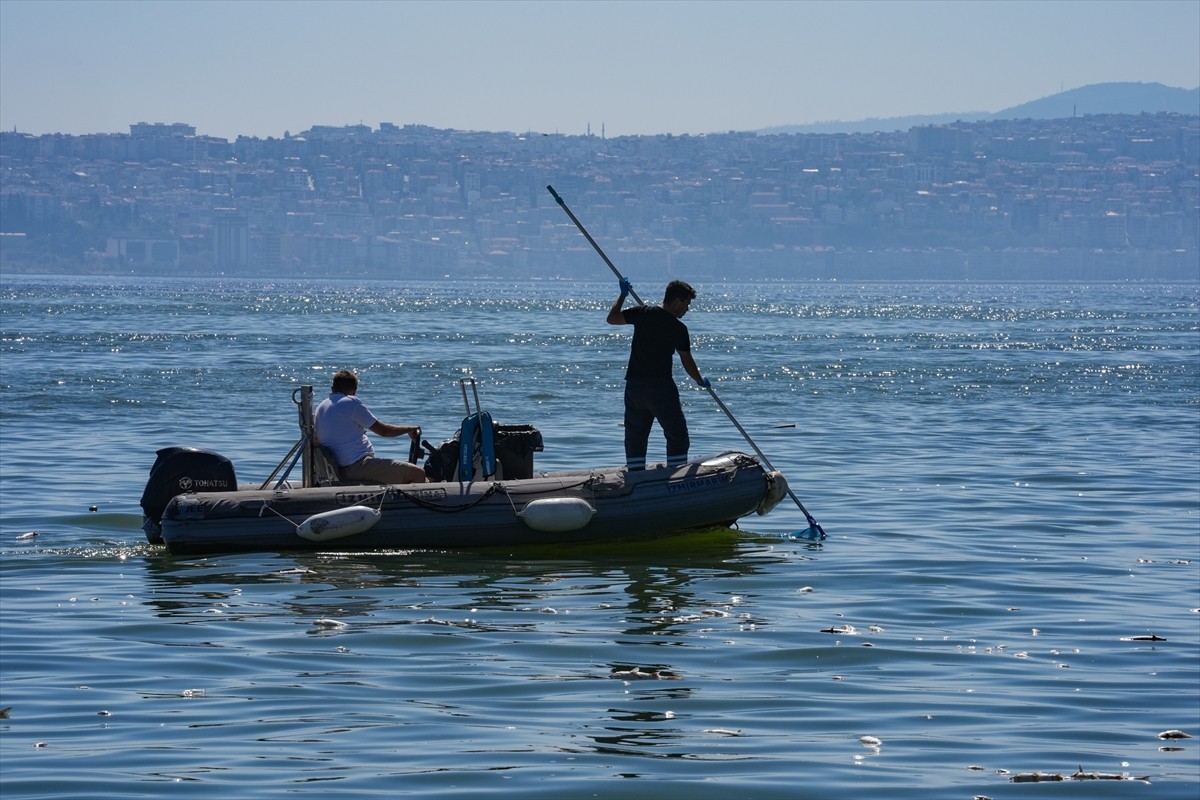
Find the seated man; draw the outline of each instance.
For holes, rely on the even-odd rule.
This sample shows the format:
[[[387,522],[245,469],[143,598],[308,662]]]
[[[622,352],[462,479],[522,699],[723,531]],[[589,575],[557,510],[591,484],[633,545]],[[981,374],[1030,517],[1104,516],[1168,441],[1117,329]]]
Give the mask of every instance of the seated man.
[[[372,481],[387,484],[423,483],[427,480],[423,468],[405,461],[375,457],[373,447],[366,434],[367,429],[383,437],[394,437],[407,434],[415,441],[419,440],[420,428],[416,426],[400,426],[378,420],[356,395],[358,380],[354,372],[342,369],[333,376],[331,395],[319,404],[314,417],[316,443],[328,447],[333,453],[342,476],[346,480]]]

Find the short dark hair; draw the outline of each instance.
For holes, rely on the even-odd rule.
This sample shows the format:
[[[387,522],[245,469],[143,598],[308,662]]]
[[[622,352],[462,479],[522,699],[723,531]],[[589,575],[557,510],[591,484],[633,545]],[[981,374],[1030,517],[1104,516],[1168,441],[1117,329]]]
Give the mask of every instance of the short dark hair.
[[[332,384],[332,391],[335,393],[348,393],[357,389],[358,381],[356,374],[350,370],[340,370],[334,374]]]
[[[694,288],[689,284],[681,280],[673,280],[666,287],[663,300],[664,304],[676,299],[681,299],[694,300],[697,294]]]

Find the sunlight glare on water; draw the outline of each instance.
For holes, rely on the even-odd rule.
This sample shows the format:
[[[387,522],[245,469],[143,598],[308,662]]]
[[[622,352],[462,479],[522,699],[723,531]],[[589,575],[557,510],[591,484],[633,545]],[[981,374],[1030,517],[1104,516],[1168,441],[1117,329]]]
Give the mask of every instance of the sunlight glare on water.
[[[175,796],[742,798],[1026,798],[1041,795],[1191,800],[1200,789],[1200,289],[1195,285],[705,284],[686,319],[702,373],[830,536],[823,544],[795,539],[808,522],[790,501],[733,529],[647,543],[495,552],[285,553],[172,557],[143,539],[138,501],[157,448],[201,446],[231,457],[242,480],[263,480],[297,439],[292,390],[307,383],[322,397],[336,368],[358,369],[362,396],[383,420],[419,424],[434,443],[452,435],[464,414],[459,378],[472,374],[498,423],[537,425],[546,443],[535,464],[544,471],[621,463],[622,384],[629,332],[603,323],[614,293],[609,284],[266,282],[4,277],[0,289],[0,678],[0,778],[5,799]],[[696,457],[747,446],[710,397],[681,382]],[[380,451],[403,457],[394,441],[376,440]],[[656,427],[649,458],[664,457]],[[1029,787],[1038,775],[1064,782]]]

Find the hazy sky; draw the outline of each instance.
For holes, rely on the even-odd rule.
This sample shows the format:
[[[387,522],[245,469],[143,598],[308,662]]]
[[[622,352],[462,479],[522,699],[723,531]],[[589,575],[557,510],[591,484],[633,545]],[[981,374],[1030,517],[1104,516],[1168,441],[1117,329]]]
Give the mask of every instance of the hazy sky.
[[[684,0],[670,2],[607,0],[389,2],[345,0],[0,0],[0,129],[35,133],[127,132],[133,122],[185,122],[207,136],[277,136],[319,125],[410,123],[467,130],[580,133],[617,135],[748,130],[778,125],[949,112],[994,111],[1088,84],[1115,81],[1157,82],[1186,89],[1200,85],[1200,0],[939,0],[935,2]]]

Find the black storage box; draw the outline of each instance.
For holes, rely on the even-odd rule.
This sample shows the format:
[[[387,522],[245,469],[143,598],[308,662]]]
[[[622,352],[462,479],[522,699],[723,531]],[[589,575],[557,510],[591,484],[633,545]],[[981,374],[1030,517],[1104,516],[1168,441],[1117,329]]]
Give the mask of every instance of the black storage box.
[[[503,466],[503,479],[527,479],[533,477],[534,452],[543,450],[543,441],[540,431],[532,425],[496,425],[494,435],[496,460]]]

